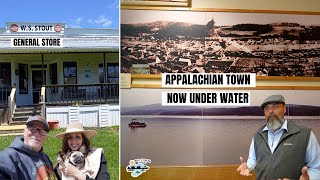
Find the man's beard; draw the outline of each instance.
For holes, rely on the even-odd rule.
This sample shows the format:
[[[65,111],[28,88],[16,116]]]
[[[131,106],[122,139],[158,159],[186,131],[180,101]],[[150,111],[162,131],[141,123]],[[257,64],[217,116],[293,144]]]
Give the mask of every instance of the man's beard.
[[[279,129],[280,129],[284,122],[284,118],[283,117],[281,118],[274,114],[275,115],[270,115],[267,119],[267,126],[268,128],[273,130],[274,131],[278,130]]]

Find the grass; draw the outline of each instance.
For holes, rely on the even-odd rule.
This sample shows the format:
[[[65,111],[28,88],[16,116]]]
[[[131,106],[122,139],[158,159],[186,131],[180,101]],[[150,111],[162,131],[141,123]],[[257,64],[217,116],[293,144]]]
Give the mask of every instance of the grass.
[[[104,149],[104,153],[107,159],[107,165],[109,174],[111,179],[119,179],[119,129],[118,125],[113,127],[95,128],[87,128],[85,129],[96,130],[98,135],[90,139],[92,147],[100,147]],[[65,132],[65,129],[59,129],[53,130],[49,132],[46,142],[44,144],[44,151],[49,157],[55,167],[56,161],[57,152],[61,150],[61,140],[55,138],[55,135],[59,133]],[[0,150],[3,150],[7,148],[15,138],[15,136],[7,136],[5,137],[0,137]]]

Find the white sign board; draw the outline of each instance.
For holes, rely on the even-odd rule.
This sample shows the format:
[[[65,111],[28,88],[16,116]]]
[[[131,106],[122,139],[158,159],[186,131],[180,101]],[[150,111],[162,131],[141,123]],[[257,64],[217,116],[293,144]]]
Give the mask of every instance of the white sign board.
[[[27,33],[64,33],[65,25],[65,23],[32,23],[14,22],[8,22],[6,28],[12,33],[22,33],[20,32]]]
[[[256,74],[254,73],[162,73],[162,87],[170,88],[174,87],[175,88],[213,88],[220,87],[218,88],[224,87],[222,88],[229,87],[255,87],[256,85]]]
[[[213,91],[184,91],[186,92],[180,91],[172,91],[168,92],[162,92],[162,106],[250,106],[250,92],[248,91],[221,91],[217,92]]]
[[[60,48],[64,47],[63,46],[63,38],[51,38],[47,37],[49,38],[11,38],[11,47],[17,48],[40,47]]]

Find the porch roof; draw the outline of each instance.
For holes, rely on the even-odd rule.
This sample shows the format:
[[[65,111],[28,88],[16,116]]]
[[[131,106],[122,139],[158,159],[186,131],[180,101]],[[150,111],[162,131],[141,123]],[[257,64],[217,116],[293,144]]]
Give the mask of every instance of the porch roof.
[[[0,48],[0,54],[28,54],[53,53],[75,53],[80,52],[78,53],[93,52],[119,52],[119,48],[117,47],[107,47],[109,48],[104,47],[102,48],[40,48],[42,49],[38,48],[18,48],[20,49],[14,48]]]
[[[0,53],[55,53],[78,52],[119,52],[119,46],[120,48],[119,39],[119,29],[90,29],[70,28],[66,28],[63,35],[58,35],[54,33],[17,33],[19,34],[12,33],[4,28],[0,28]],[[53,38],[63,38],[63,48],[46,48],[42,47],[36,48],[32,47],[28,48],[21,47],[17,48],[11,48],[11,38],[32,38],[44,38],[48,37]]]
[[[119,38],[119,29],[99,29],[81,28],[65,28],[64,33],[59,35],[59,36],[70,37],[92,36],[96,37],[99,36],[118,36]],[[53,35],[57,36],[57,34],[55,33],[38,33],[34,32],[22,33],[23,32],[16,33],[12,33],[4,28],[0,28],[0,37],[3,36],[29,36],[31,35],[36,36]]]

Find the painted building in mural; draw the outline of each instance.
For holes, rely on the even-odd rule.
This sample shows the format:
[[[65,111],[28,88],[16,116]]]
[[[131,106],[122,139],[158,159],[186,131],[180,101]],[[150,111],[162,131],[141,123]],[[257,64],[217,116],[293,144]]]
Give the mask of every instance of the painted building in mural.
[[[52,120],[59,121],[61,127],[65,127],[69,122],[79,120],[86,126],[97,127],[119,125],[119,29],[93,29],[67,28],[66,24],[62,23],[27,23],[15,22],[13,23],[7,23],[5,28],[0,28],[0,89],[1,123],[6,124],[23,123],[28,115],[33,114],[40,114],[46,117],[48,121]]]

